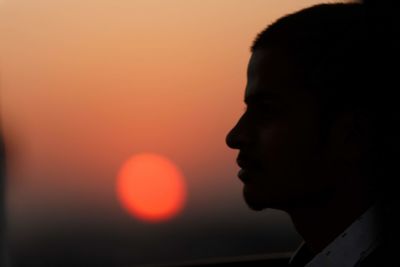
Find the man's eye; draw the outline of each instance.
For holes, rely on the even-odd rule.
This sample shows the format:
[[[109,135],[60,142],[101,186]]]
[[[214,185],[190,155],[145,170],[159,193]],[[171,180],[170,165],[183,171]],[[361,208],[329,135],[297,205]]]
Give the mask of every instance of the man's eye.
[[[270,118],[272,114],[271,109],[268,107],[264,106],[262,107],[247,107],[244,111],[253,117],[258,118]]]

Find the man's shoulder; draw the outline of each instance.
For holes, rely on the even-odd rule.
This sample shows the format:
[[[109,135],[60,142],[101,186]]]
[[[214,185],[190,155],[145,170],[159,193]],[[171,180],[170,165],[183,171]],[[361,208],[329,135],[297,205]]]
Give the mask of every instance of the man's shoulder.
[[[400,262],[397,255],[400,251],[399,249],[395,249],[395,247],[399,248],[399,246],[393,246],[382,245],[377,248],[369,255],[358,264],[357,267],[400,267]],[[400,239],[399,241],[399,245],[400,245]]]

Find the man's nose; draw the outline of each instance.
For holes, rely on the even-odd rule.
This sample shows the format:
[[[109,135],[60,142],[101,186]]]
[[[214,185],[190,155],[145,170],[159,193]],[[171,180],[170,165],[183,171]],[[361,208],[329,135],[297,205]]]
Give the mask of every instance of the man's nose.
[[[242,124],[240,119],[239,121],[229,132],[226,137],[226,142],[227,146],[233,149],[240,149],[243,144],[245,140],[245,137],[243,133]]]

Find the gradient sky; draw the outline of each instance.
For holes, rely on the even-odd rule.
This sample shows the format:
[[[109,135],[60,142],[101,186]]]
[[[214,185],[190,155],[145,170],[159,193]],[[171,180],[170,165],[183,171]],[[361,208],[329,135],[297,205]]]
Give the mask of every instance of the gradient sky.
[[[184,173],[188,188],[188,203],[182,216],[220,216],[222,210],[226,214],[243,214],[251,216],[241,198],[241,185],[236,176],[238,168],[235,164],[236,152],[228,149],[224,143],[225,136],[243,111],[243,95],[247,62],[250,55],[249,48],[256,34],[280,16],[307,6],[322,2],[318,0],[63,0],[0,0],[1,53],[0,58],[3,118],[6,137],[13,152],[10,165],[9,206],[11,224],[37,223],[43,225],[43,219],[50,223],[47,215],[74,216],[127,220],[115,197],[115,179],[120,166],[132,155],[143,152],[160,153],[176,163]]]

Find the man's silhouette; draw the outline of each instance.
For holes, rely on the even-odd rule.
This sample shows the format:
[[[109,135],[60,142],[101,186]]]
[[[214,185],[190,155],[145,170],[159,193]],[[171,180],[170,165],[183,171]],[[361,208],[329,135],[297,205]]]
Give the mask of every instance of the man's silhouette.
[[[354,4],[323,4],[306,9],[282,18],[260,33],[253,45],[247,73],[248,78],[244,100],[248,108],[227,136],[227,146],[239,150],[237,162],[241,169],[238,175],[244,185],[244,198],[249,207],[255,210],[270,208],[287,211],[299,233],[305,241],[291,259],[290,266],[399,266],[392,261],[397,228],[392,215],[395,210],[393,205],[397,190],[393,190],[397,151],[398,122],[397,101],[394,96],[394,73],[389,66],[395,51],[392,41],[395,31],[389,25],[389,21],[367,6]]]

